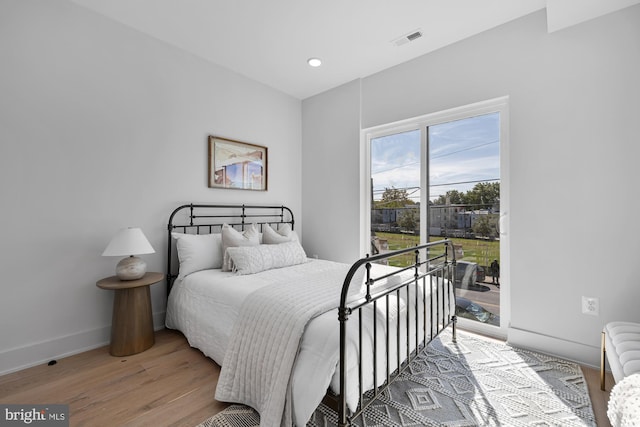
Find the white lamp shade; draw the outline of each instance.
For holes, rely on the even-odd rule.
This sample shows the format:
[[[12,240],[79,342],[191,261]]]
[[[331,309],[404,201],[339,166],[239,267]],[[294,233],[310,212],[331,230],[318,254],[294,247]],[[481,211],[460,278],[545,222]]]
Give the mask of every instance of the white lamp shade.
[[[152,247],[140,228],[127,228],[119,231],[110,242],[102,254],[104,256],[127,256],[143,254],[156,253]]]

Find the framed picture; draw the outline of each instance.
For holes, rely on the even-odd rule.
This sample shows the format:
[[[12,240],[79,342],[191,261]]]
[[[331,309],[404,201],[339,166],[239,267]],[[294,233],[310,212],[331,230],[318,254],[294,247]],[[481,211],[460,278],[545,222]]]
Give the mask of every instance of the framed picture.
[[[239,189],[263,191],[267,191],[267,147],[232,140],[209,135],[209,187],[214,188]]]

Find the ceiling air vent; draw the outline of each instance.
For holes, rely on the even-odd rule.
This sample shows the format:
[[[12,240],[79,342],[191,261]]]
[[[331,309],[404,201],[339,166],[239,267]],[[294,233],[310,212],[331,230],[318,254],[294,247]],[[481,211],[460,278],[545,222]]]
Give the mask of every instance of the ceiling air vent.
[[[419,38],[423,35],[421,30],[417,30],[413,31],[394,40],[391,42],[396,46],[400,46],[412,41],[413,41]]]

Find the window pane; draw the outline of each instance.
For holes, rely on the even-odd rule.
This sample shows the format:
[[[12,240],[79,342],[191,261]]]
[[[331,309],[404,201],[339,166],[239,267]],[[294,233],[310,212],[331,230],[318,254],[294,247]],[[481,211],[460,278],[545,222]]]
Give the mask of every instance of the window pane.
[[[500,133],[499,112],[430,126],[428,130],[429,152],[429,240],[437,240],[447,236],[455,243],[458,263],[456,274],[456,293],[458,297],[457,312],[462,317],[499,326],[500,296],[498,269],[500,258],[498,221],[500,210]],[[496,278],[491,275],[495,270]]]
[[[420,130],[415,130],[371,139],[370,143],[371,159],[371,186],[372,190],[371,233],[371,250],[373,254],[381,252],[414,246],[420,242],[419,204],[420,198]],[[409,265],[413,260],[412,254],[408,254],[405,259],[394,261],[396,265]]]

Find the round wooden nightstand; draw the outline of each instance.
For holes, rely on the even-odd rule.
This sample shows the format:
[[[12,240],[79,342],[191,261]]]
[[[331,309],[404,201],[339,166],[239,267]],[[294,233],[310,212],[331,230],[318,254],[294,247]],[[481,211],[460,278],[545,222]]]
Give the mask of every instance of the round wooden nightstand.
[[[114,356],[126,356],[139,353],[154,345],[154,336],[152,312],[150,293],[150,285],[160,282],[164,279],[164,274],[156,272],[147,272],[140,280],[122,281],[115,276],[102,279],[95,284],[100,288],[115,291],[113,307],[110,349],[110,354]]]

